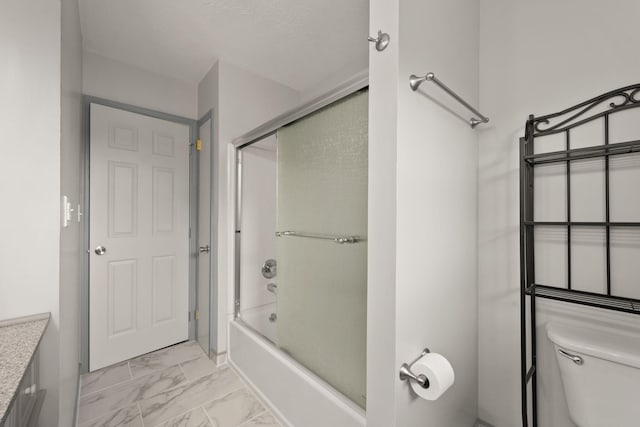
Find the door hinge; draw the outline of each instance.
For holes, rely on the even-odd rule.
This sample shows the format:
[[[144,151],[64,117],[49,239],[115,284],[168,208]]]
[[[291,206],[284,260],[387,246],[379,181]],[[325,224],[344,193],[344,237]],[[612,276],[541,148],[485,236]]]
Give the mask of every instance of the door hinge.
[[[198,309],[197,308],[194,312],[194,317],[196,321],[199,320],[200,320],[200,314]]]
[[[201,151],[202,147],[202,141],[199,137],[196,141],[196,146],[195,144],[196,151]]]

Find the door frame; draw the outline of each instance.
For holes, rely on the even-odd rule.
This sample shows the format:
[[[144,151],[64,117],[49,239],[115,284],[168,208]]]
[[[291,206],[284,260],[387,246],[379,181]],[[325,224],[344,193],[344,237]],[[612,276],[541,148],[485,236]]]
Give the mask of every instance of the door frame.
[[[210,257],[209,280],[209,347],[207,353],[209,358],[217,354],[217,315],[218,311],[217,280],[218,267],[217,263],[218,257],[218,241],[216,237],[216,226],[218,219],[218,212],[215,208],[215,200],[213,196],[216,183],[214,169],[214,152],[213,148],[215,137],[214,132],[215,131],[213,109],[209,109],[196,123],[196,131],[197,135],[196,139],[200,139],[200,127],[210,119],[210,143],[211,145],[209,163],[210,161],[210,182],[211,196],[209,200],[210,224],[209,233]],[[198,213],[199,185],[199,162],[195,162],[195,191],[196,205],[195,233],[196,273],[199,260],[198,243],[197,239],[199,235],[198,225],[199,221]],[[195,335],[197,339],[197,324],[196,322]],[[197,273],[195,279],[197,289]]]
[[[83,94],[82,99],[82,126],[84,150],[83,157],[83,182],[82,201],[84,211],[82,225],[82,251],[83,257],[81,277],[81,304],[80,373],[88,373],[89,363],[89,255],[90,196],[89,192],[90,172],[90,107],[92,103],[158,119],[180,124],[187,125],[189,129],[189,266],[189,328],[188,335],[190,340],[195,338],[195,323],[193,315],[196,304],[196,289],[197,221],[197,199],[198,163],[195,154],[195,143],[198,133],[198,129],[196,120],[115,101]]]

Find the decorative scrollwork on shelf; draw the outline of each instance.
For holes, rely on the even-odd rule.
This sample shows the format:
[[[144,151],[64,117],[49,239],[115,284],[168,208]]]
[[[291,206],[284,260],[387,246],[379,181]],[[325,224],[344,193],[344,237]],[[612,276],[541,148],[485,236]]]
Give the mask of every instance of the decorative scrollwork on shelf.
[[[538,136],[546,134],[558,133],[621,109],[640,107],[640,84],[635,84],[611,91],[591,99],[559,112],[539,117],[530,116],[527,128],[527,133],[532,131]],[[586,113],[607,102],[609,108],[605,107],[605,110],[590,116]]]

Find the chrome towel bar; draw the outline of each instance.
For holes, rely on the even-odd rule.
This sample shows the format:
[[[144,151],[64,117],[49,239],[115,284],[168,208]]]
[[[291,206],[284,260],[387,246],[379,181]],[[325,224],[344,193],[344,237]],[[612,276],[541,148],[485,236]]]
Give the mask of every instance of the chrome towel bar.
[[[416,91],[421,84],[425,81],[432,81],[461,104],[474,113],[474,114],[480,118],[473,117],[469,119],[469,123],[472,129],[479,124],[489,122],[489,118],[480,113],[446,85],[436,77],[434,73],[430,72],[421,77],[414,75],[410,75],[409,84],[412,90]]]
[[[307,233],[302,233],[294,231],[283,231],[281,232],[276,232],[276,237],[301,237],[308,238],[325,240],[329,240],[339,244],[356,243],[363,240],[358,236],[333,236],[317,234]]]

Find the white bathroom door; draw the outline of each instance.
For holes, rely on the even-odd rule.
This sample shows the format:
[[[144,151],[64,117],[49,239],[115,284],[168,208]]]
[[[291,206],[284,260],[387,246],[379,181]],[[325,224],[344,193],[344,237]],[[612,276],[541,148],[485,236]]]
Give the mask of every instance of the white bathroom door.
[[[189,131],[188,126],[91,103],[90,114],[90,231],[89,337],[90,345],[89,363],[91,371],[188,339],[189,176]]]

